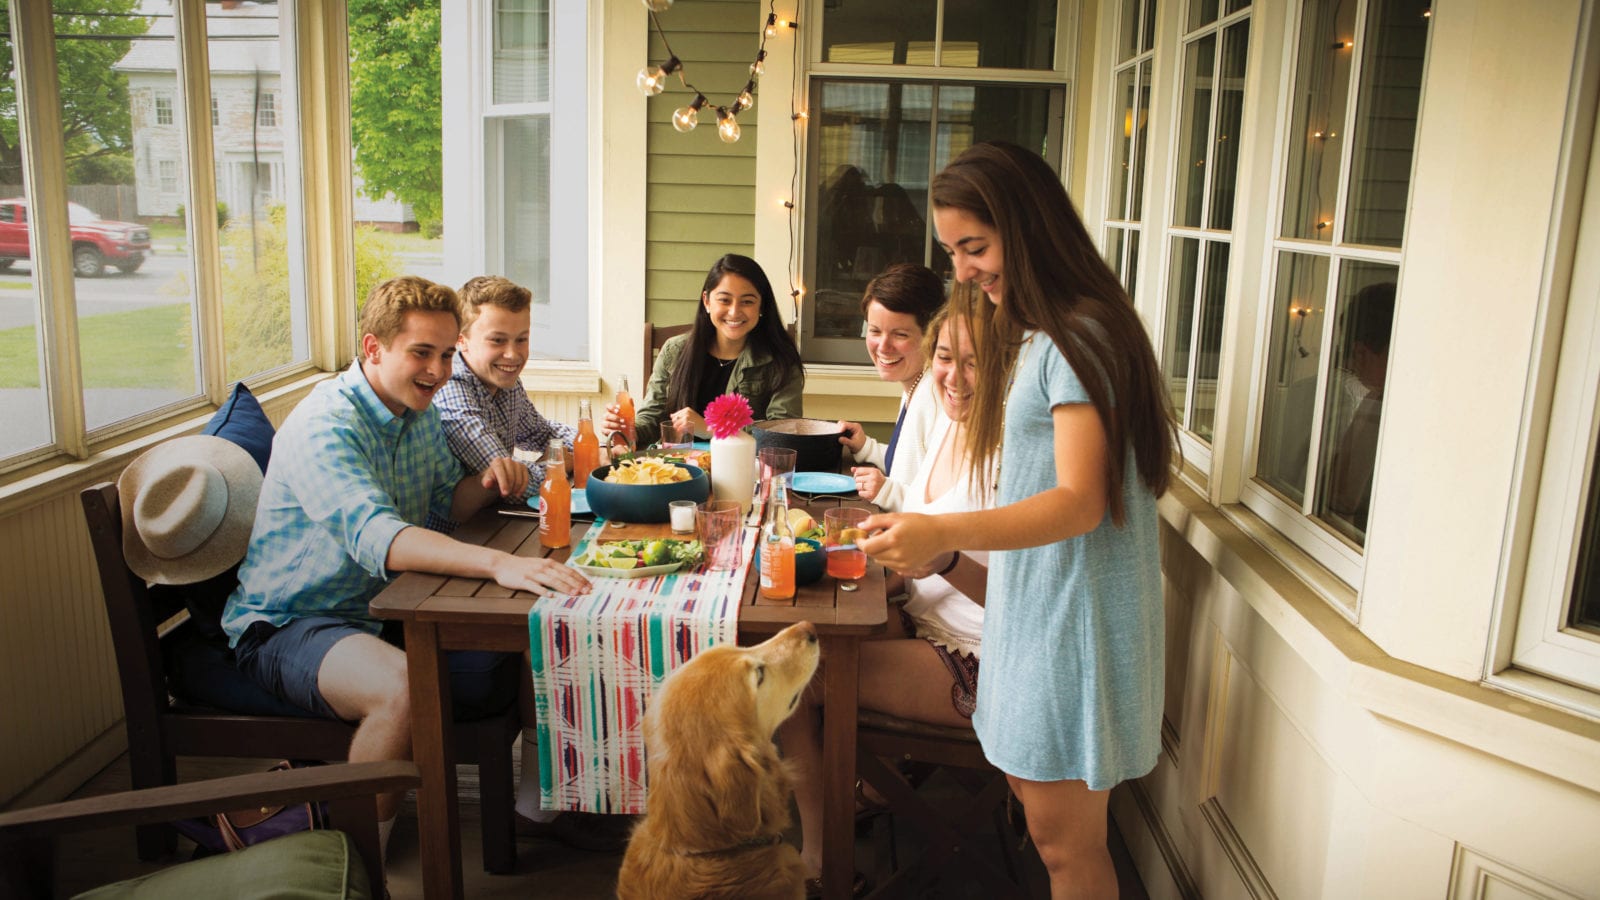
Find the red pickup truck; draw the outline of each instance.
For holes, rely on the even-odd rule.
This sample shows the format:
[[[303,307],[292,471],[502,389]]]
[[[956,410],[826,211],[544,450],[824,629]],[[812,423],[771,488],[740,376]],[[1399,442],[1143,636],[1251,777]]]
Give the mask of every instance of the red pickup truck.
[[[139,269],[148,253],[152,252],[149,231],[144,225],[104,219],[85,206],[69,202],[69,224],[73,250],[72,259],[75,274],[85,277],[96,277],[102,274],[107,264],[125,273],[132,273]],[[31,257],[27,222],[28,204],[25,198],[0,199],[0,272],[9,269],[16,260],[27,260]]]

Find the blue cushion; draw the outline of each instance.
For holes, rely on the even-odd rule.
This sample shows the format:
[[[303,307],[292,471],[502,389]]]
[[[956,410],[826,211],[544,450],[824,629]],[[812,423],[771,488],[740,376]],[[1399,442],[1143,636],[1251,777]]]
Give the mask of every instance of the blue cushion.
[[[201,433],[221,437],[238,445],[250,453],[265,474],[268,465],[275,429],[252,393],[244,383],[240,382],[235,385],[230,396],[209,421]]]

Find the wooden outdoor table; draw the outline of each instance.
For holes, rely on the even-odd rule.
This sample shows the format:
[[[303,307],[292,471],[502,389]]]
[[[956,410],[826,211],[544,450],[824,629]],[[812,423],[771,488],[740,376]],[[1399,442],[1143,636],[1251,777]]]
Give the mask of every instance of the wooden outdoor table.
[[[441,654],[448,650],[472,649],[524,653],[528,648],[528,613],[536,598],[532,593],[510,591],[489,580],[403,573],[370,603],[370,611],[377,619],[401,621],[404,628],[413,725],[413,755],[423,777],[417,796],[419,839],[426,898],[461,898],[463,889],[454,761],[445,726],[452,718],[448,668]],[[751,565],[737,624],[741,643],[757,642],[793,623],[807,619],[815,625],[825,666],[823,740],[825,897],[848,898],[853,872],[855,754],[859,641],[884,631],[888,616],[883,568],[871,565],[854,592],[841,590],[831,576],[801,589],[793,600],[775,601],[759,598],[756,571]],[[539,543],[536,519],[502,516],[491,508],[455,532],[456,539],[525,556],[542,556],[565,562],[570,549],[547,550]],[[822,509],[840,503],[829,499],[812,505],[819,522]],[[571,543],[576,544],[588,526],[575,521]]]

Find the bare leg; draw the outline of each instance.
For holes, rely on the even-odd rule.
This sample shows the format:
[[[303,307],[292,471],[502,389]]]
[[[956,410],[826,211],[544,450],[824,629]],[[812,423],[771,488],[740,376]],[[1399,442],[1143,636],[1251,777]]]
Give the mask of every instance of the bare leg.
[[[1035,782],[1008,776],[1012,789],[1024,804],[1028,829],[1050,877],[1052,900],[1072,898],[1105,898],[1113,900],[1118,897],[1117,877],[1107,846],[1107,815],[1109,791],[1090,791],[1082,781]]]
[[[318,674],[318,688],[327,702],[341,718],[359,722],[351,743],[348,759],[352,762],[411,759],[411,728],[409,686],[404,652],[373,635],[350,635],[337,642],[325,656]],[[395,818],[402,794],[385,794],[378,798],[378,819],[383,822]]]

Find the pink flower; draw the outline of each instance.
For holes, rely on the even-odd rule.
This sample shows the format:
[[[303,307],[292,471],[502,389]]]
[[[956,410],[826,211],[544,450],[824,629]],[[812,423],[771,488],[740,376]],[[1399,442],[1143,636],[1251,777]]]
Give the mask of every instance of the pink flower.
[[[704,415],[709,430],[716,439],[728,439],[753,422],[753,414],[749,402],[743,397],[735,393],[729,393],[717,397],[707,406]]]

